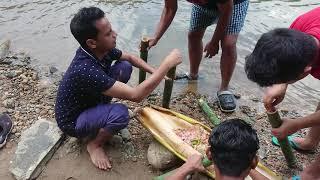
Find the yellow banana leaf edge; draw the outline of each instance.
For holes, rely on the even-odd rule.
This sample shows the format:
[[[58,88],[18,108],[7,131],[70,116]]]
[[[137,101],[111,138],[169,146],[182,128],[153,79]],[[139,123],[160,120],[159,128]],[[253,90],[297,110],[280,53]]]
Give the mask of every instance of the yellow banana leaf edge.
[[[162,134],[158,132],[162,128],[153,127],[157,125],[148,123],[150,116],[149,118],[144,115],[143,116],[143,111],[150,109],[156,110],[160,113],[167,115],[173,116],[191,124],[192,125],[199,125],[209,132],[211,132],[211,128],[198,121],[194,119],[184,115],[168,109],[153,105],[150,106],[152,107],[145,107],[138,113],[136,117],[142,124],[145,128],[149,130],[156,140],[160,142],[161,144],[178,157],[184,161],[186,161],[187,157],[180,153],[173,147],[167,142],[165,138],[160,135]],[[279,176],[278,176],[271,170],[259,162],[257,167],[256,169],[257,171],[270,179],[283,179]],[[206,174],[212,178],[216,177],[215,176],[214,172],[206,171]]]

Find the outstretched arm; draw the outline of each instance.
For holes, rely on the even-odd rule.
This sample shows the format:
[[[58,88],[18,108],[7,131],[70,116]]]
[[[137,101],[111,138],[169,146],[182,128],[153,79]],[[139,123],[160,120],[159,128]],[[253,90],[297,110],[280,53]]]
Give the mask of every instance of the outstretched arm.
[[[219,12],[220,13],[217,25],[214,33],[211,40],[207,43],[204,49],[204,50],[206,53],[205,57],[209,57],[210,58],[218,54],[219,50],[219,43],[223,38],[229,22],[230,21],[233,9],[233,0],[226,0],[225,2],[217,4]]]
[[[164,179],[167,180],[184,180],[187,176],[188,175],[196,171],[200,172],[204,172],[205,170],[205,169],[202,164],[202,155],[198,154],[194,154],[189,157],[188,158],[186,162],[171,175],[168,177]]]
[[[151,74],[155,72],[155,68],[154,68],[145,62],[145,61],[138,57],[132,54],[127,53],[123,52],[125,53],[122,53],[121,59],[123,59],[127,60],[134,66],[140,69],[142,69],[142,70]]]
[[[141,101],[151,93],[158,85],[165,76],[168,71],[173,67],[181,63],[182,61],[181,54],[178,49],[174,49],[165,59],[161,64],[159,68],[147,79],[135,87],[132,87],[119,81],[116,81],[112,87],[107,90],[103,93],[104,95],[116,98],[125,99],[137,102]]]
[[[233,0],[228,0],[225,2],[220,4],[220,3],[217,4],[220,15],[218,21],[217,26],[215,30],[214,34],[212,38],[213,41],[219,41],[223,38],[229,22],[230,21],[233,9]]]
[[[161,18],[157,26],[157,28],[153,38],[149,40],[149,47],[151,47],[157,44],[157,43],[168,28],[173,20],[177,10],[178,5],[177,4],[177,0],[165,0],[165,4],[162,13]]]
[[[285,137],[294,133],[301,129],[302,129],[315,126],[320,126],[320,112],[319,110],[307,116],[294,119],[289,119],[283,118],[282,120],[283,122],[279,128],[276,128],[272,129],[272,133],[278,138],[280,139],[284,139]]]

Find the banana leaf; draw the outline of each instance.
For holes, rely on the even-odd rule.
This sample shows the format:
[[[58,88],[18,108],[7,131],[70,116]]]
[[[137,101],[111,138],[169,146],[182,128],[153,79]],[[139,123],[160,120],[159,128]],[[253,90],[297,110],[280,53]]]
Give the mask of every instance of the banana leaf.
[[[180,129],[184,128],[186,129],[191,128],[194,126],[199,126],[205,130],[210,133],[211,129],[207,126],[200,122],[194,119],[179,113],[175,112],[171,110],[156,106],[152,106],[143,108],[137,115],[137,119],[141,122],[144,127],[149,130],[156,140],[157,140],[170,151],[185,162],[190,155],[194,154],[201,153],[196,150],[190,145],[184,142],[175,132],[176,129]],[[265,176],[270,179],[281,179],[281,177],[277,176],[274,172],[260,163],[259,163],[256,169],[257,171]],[[215,176],[214,172],[206,170],[206,174],[212,178],[216,177]],[[251,179],[249,176],[245,179]]]

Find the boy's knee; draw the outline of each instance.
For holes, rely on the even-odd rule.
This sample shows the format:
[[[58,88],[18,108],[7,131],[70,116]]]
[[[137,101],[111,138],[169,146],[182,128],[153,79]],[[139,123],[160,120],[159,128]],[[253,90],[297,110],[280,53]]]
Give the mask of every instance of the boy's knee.
[[[228,56],[232,56],[232,57],[236,56],[236,41],[226,41],[222,43],[222,49],[223,53],[227,55]]]
[[[222,46],[222,50],[229,52],[234,52],[236,48],[236,40],[235,40],[231,38],[229,39],[228,39],[224,41],[223,40]]]
[[[116,118],[115,116],[115,122],[122,126],[127,126],[129,122],[129,114],[127,106],[124,105],[119,103],[120,104],[114,104],[115,107],[114,108]]]
[[[129,61],[125,60],[122,60],[121,63],[122,69],[129,72],[132,72],[132,65]]]
[[[118,79],[122,82],[127,83],[129,80],[130,79],[133,68],[132,69],[132,64],[126,60],[122,60],[119,65],[121,67],[119,68],[120,70]]]

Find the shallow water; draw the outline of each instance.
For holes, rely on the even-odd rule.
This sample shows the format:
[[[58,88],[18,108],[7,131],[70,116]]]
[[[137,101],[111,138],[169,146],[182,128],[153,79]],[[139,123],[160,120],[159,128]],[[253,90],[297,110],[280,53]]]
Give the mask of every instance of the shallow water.
[[[0,39],[7,38],[12,39],[13,49],[27,52],[37,60],[36,64],[41,65],[52,65],[56,66],[63,71],[66,69],[71,60],[78,45],[71,35],[69,28],[69,24],[73,14],[81,7],[90,6],[97,6],[104,10],[112,24],[113,28],[118,34],[117,47],[123,50],[138,53],[138,47],[142,35],[147,35],[151,36],[160,17],[164,1],[158,0],[59,0],[54,1],[44,0],[0,0]],[[236,69],[230,86],[236,91],[243,91],[261,95],[261,90],[254,84],[248,81],[243,71],[244,58],[253,48],[257,40],[262,33],[277,27],[288,27],[293,20],[300,14],[320,5],[318,0],[271,1],[259,0],[251,1],[243,30],[240,35],[238,43],[238,60]],[[188,71],[187,40],[187,34],[191,7],[189,3],[183,0],[180,0],[177,14],[170,28],[155,48],[151,49],[149,53],[149,61],[152,65],[156,66],[160,64],[162,58],[173,48],[180,48],[184,55],[184,59],[183,64],[178,67],[178,71]],[[175,92],[185,91],[189,89],[200,92],[205,94],[214,95],[220,83],[219,59],[220,54],[213,59],[204,59],[201,65],[200,71],[203,78],[197,83],[189,83],[178,82],[175,86]],[[305,80],[290,87],[290,92],[287,96],[286,101],[292,104],[298,103],[306,109],[313,108],[319,99],[319,82],[311,77],[307,77]],[[209,27],[204,39],[204,44],[211,38],[214,27]],[[134,84],[137,82],[137,71],[135,71],[131,83]]]

